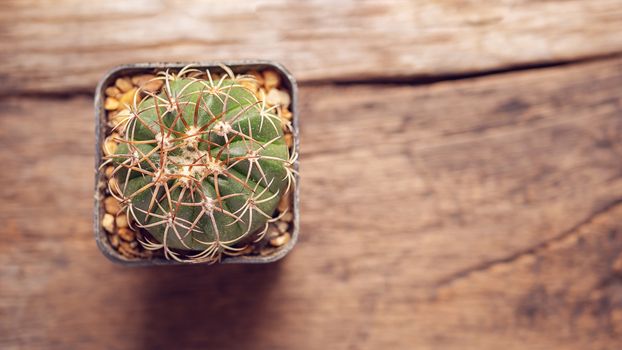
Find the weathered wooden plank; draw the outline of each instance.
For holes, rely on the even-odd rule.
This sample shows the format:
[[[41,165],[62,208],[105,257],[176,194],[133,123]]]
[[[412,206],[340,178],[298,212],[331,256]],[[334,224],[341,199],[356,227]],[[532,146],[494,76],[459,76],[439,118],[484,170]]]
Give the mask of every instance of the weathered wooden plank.
[[[4,1],[0,19],[0,93],[90,91],[106,70],[118,64],[146,61],[183,61],[257,58],[281,60],[301,81],[320,80],[339,80],[455,74],[503,68],[518,65],[561,61],[622,52],[622,0],[595,0],[587,1],[485,0],[357,1],[293,1],[278,0],[243,2],[206,1],[189,3],[181,1],[51,1],[15,1]]]
[[[300,245],[282,262],[274,265],[126,269],[112,265],[98,253],[91,235],[92,171],[92,101],[84,95],[66,99],[7,98],[0,100],[0,183],[0,240],[0,349],[134,348],[238,348],[315,349],[324,347],[362,349],[392,348],[447,349],[616,349],[622,339],[622,204],[622,97],[618,92],[622,79],[622,59],[423,86],[327,86],[302,88],[302,224]]]

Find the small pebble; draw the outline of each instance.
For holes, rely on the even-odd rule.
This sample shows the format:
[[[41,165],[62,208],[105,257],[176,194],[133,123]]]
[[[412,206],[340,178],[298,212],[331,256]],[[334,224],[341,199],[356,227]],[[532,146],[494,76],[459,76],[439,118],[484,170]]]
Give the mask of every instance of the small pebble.
[[[118,247],[118,251],[124,256],[130,258],[132,258],[137,254],[131,246],[129,242],[121,241]]]
[[[123,122],[123,118],[115,117],[116,118],[111,118],[111,119],[110,123],[111,127],[116,127],[121,123]],[[118,131],[119,131],[121,134],[123,130],[115,129]]]
[[[109,155],[115,154],[118,144],[117,143],[113,138],[118,136],[119,135],[112,134],[105,139],[103,146],[103,151],[106,156],[111,156]]]
[[[110,242],[113,247],[116,248],[118,247],[120,242],[119,237],[120,236],[115,235],[111,235],[110,238]]]
[[[282,129],[287,135],[287,131],[291,130],[292,126],[291,127],[291,123],[289,120],[282,118],[281,119],[281,123]]]
[[[114,232],[114,225],[115,219],[113,215],[107,213],[103,216],[102,221],[102,225],[107,232],[112,233]]]
[[[128,227],[128,222],[126,214],[122,214],[124,213],[117,215],[115,222],[116,220],[116,223],[117,227],[121,228],[125,228]]]
[[[113,189],[118,188],[118,182],[116,178],[115,177],[111,177],[108,181],[108,186]]]
[[[293,145],[293,135],[289,133],[284,135],[286,144],[290,149]]]
[[[109,111],[107,115],[107,119],[110,120],[114,118],[118,115],[119,111],[117,110],[113,110],[115,111]]]
[[[254,77],[257,82],[257,83],[259,86],[264,85],[264,79],[263,77],[259,72],[255,71],[249,71],[247,74]]]
[[[284,107],[282,107],[281,109],[280,107],[281,117],[288,120],[291,120],[293,115],[291,111]]]
[[[266,90],[262,87],[263,88],[259,88],[258,92],[256,94],[259,100],[265,99],[266,94],[267,94]]]
[[[138,88],[133,88],[123,94],[119,101],[123,106],[128,105],[133,105],[134,101],[134,96],[136,95],[137,89]],[[140,100],[140,96],[138,94],[137,98],[137,102],[141,101]]]
[[[139,74],[141,75],[136,75],[131,77],[131,81],[135,86],[139,86],[139,87],[147,83],[151,80],[155,78],[155,75],[149,74]]]
[[[288,222],[292,222],[293,220],[293,214],[292,212],[288,212],[284,214],[283,213],[282,219],[283,221]]]
[[[105,174],[106,178],[111,178],[114,170],[114,168],[113,166],[109,166],[105,168]]]
[[[274,251],[274,249],[272,249],[269,247],[262,247],[259,252],[259,255],[262,256],[266,256],[271,255]]]
[[[280,85],[280,78],[279,74],[274,71],[271,70],[267,70],[263,72],[264,84],[266,90],[270,90]]]
[[[278,209],[280,212],[284,212],[289,208],[290,204],[289,195],[285,195],[281,197],[281,198],[278,205]]]
[[[133,84],[131,82],[128,78],[117,78],[115,82],[115,86],[122,92],[126,92],[132,89],[133,88]]]
[[[105,89],[105,94],[110,97],[116,98],[121,95],[121,91],[116,87],[115,86],[111,86]]]
[[[125,241],[130,242],[134,241],[136,236],[135,235],[134,231],[128,228],[120,228],[118,231],[118,236]]]
[[[259,90],[259,85],[256,81],[246,80],[241,80],[240,83],[241,85],[256,95]]]
[[[266,100],[267,105],[272,106],[279,105],[280,103],[280,94],[279,94],[277,89],[273,89],[269,90],[265,97],[265,102]]]
[[[279,247],[284,245],[285,244],[290,241],[291,237],[292,236],[288,233],[284,233],[284,234],[270,240],[270,244],[275,247]]]
[[[131,114],[130,110],[126,108],[123,109],[119,111],[115,114],[114,118],[126,118],[130,116]]]
[[[107,97],[105,101],[104,106],[105,109],[110,111],[115,110],[119,107],[119,101],[116,99],[111,97]]]
[[[287,232],[288,226],[289,226],[287,222],[283,221],[278,221],[276,225],[277,225],[278,230],[282,233],[283,233]]]
[[[268,239],[272,239],[278,237],[281,233],[277,230],[279,229],[273,228],[271,227],[268,231],[266,235],[266,236]]]
[[[291,102],[291,100],[288,93],[284,91],[277,89],[271,89],[266,96],[266,102],[267,104],[272,106],[277,105],[285,107],[288,107]]]
[[[107,213],[115,215],[121,211],[121,207],[119,202],[118,202],[116,198],[109,196],[104,199],[104,204],[105,210]]]
[[[246,255],[252,253],[253,249],[253,246],[251,245],[247,245],[244,249],[239,252],[242,255]]]
[[[130,115],[130,110],[126,108],[119,111],[113,116],[109,116],[109,121],[110,119],[112,126],[116,126],[126,120]],[[119,129],[117,129],[117,131],[122,131]]]
[[[146,83],[140,86],[143,90],[148,91],[154,93],[159,91],[163,85],[164,81],[160,79],[156,79],[158,80],[153,80]]]

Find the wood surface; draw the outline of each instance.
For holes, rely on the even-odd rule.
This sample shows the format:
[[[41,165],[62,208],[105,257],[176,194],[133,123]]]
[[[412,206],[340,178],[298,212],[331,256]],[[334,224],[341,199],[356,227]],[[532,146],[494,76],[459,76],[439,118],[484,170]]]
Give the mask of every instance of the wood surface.
[[[582,1],[485,1],[341,2],[261,2],[252,11],[240,2],[185,5],[175,1],[60,1],[2,1],[0,13],[0,167],[0,339],[0,349],[303,349],[619,350],[622,343],[622,78],[622,5],[622,1],[606,0]],[[96,248],[92,231],[94,140],[93,94],[95,81],[115,64],[139,61],[245,58],[273,58],[286,64],[300,80],[301,168],[301,236],[298,244],[286,259],[272,265],[126,268],[111,264]]]
[[[373,349],[383,348],[454,349],[616,349],[622,339],[622,165],[622,98],[618,92],[622,81],[622,59],[421,86],[360,85],[309,87],[301,89],[302,169],[301,241],[289,257],[275,265],[128,269],[110,264],[97,250],[91,233],[93,140],[92,97],[55,98],[12,97],[3,99],[0,110],[2,189],[0,264],[1,349],[157,349],[172,348]]]
[[[274,59],[283,63],[302,81],[314,81],[382,79],[410,76],[439,76],[508,68],[515,66],[564,61],[622,52],[622,0],[416,0],[361,1],[357,0],[281,1],[164,1],[2,0],[0,16],[0,95],[45,91],[59,94],[78,91],[90,91],[105,71],[118,64],[146,61],[196,61],[253,58]]]

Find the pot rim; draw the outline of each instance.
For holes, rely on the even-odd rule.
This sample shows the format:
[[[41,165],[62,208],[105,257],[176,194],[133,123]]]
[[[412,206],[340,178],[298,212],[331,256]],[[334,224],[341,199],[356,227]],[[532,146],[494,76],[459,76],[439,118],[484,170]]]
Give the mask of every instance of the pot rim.
[[[126,266],[177,265],[193,265],[202,263],[183,263],[159,257],[151,259],[128,259],[122,255],[110,245],[107,236],[101,224],[101,220],[104,212],[103,203],[104,197],[99,189],[99,185],[104,175],[102,171],[97,170],[102,162],[102,144],[105,134],[106,111],[103,107],[105,96],[104,90],[120,76],[148,70],[163,69],[180,69],[186,66],[191,65],[200,69],[210,69],[210,71],[223,71],[219,65],[224,65],[230,68],[236,73],[243,73],[252,70],[261,70],[270,69],[279,73],[285,89],[289,90],[291,97],[291,105],[294,146],[299,153],[300,145],[298,114],[298,92],[296,80],[287,69],[279,63],[267,60],[239,60],[235,61],[166,62],[150,62],[119,65],[107,71],[97,84],[94,101],[95,117],[95,132],[96,136],[95,149],[94,220],[94,236],[98,247],[104,256],[114,263]],[[299,231],[299,187],[300,182],[299,175],[295,174],[296,183],[293,196],[293,214],[291,238],[286,244],[278,248],[273,254],[265,256],[223,256],[220,264],[261,264],[274,262],[283,258],[292,250],[298,239]],[[294,169],[299,170],[299,161],[294,162]]]

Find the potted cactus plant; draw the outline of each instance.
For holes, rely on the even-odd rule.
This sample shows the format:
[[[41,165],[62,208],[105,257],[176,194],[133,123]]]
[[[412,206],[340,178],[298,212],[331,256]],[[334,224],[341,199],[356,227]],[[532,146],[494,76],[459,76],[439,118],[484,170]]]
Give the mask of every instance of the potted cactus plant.
[[[295,109],[296,89],[294,80],[281,66],[266,62],[246,62],[223,65],[199,64],[182,66],[175,64],[147,64],[117,67],[102,79],[96,91],[97,145],[95,223],[95,237],[101,251],[113,261],[136,265],[228,262],[257,263],[274,261],[285,255],[294,246],[298,232],[298,168],[297,159],[298,133]]]

